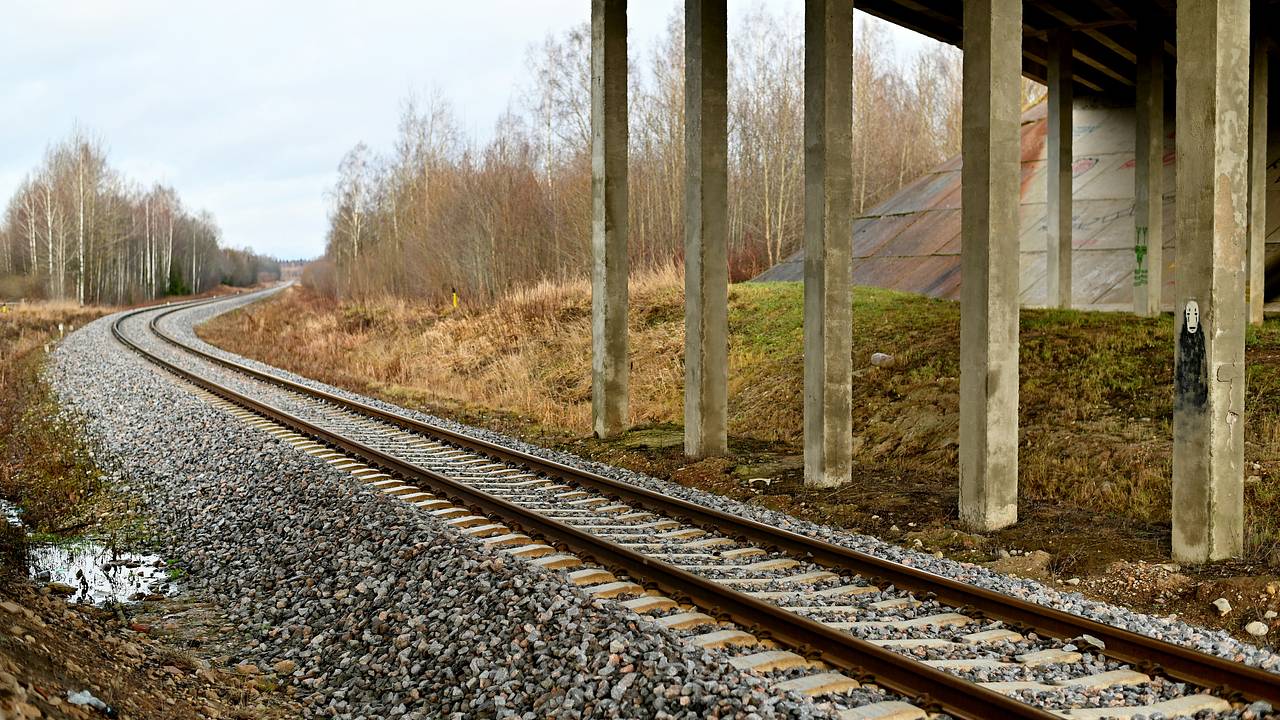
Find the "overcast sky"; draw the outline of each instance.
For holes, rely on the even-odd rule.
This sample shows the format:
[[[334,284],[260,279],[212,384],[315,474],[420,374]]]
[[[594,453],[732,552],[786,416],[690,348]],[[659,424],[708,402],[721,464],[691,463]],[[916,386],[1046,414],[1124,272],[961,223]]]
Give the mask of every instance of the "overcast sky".
[[[145,186],[157,181],[172,184],[191,209],[209,209],[217,218],[227,243],[286,258],[310,257],[321,253],[327,224],[325,197],[342,154],[361,139],[380,152],[390,146],[403,98],[435,87],[452,103],[464,130],[485,137],[499,113],[516,98],[528,46],[589,19],[589,0],[420,0],[163,2],[148,0],[34,0],[7,3],[0,29],[0,202],[6,202],[23,176],[36,167],[47,145],[64,138],[78,124],[105,142],[112,165]],[[647,48],[662,31],[678,0],[632,0],[629,15],[633,48]],[[892,34],[898,52],[915,51],[923,39],[903,29]],[[802,13],[800,0],[766,0],[767,6]],[[731,0],[730,30],[750,4]]]

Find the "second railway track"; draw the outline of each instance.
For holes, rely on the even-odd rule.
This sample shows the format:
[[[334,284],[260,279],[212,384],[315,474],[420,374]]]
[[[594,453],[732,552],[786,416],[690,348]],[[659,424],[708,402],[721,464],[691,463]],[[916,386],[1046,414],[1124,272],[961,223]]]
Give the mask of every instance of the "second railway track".
[[[323,456],[384,492],[395,494],[493,547],[567,574],[594,596],[614,598],[703,647],[723,649],[738,668],[762,674],[779,688],[811,695],[858,697],[861,705],[843,710],[846,718],[920,718],[930,711],[959,717],[1092,718],[1234,712],[1251,700],[1280,705],[1280,676],[604,477],[284,378],[194,347],[160,328],[161,320],[173,313],[215,300],[125,314],[111,326],[115,337],[147,358],[198,386],[308,452]],[[889,690],[907,701],[879,698],[876,686]]]

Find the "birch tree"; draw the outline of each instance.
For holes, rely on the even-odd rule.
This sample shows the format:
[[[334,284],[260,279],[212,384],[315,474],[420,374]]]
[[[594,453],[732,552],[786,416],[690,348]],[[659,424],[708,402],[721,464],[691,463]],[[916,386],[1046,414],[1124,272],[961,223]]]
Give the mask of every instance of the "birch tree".
[[[173,188],[158,185],[145,192],[110,167],[102,142],[77,129],[63,142],[49,146],[42,163],[18,187],[7,205],[0,231],[0,297],[43,297],[91,303],[133,302],[210,288],[220,282],[258,276],[257,272],[278,273],[278,265],[270,259],[239,250],[232,254],[218,245],[220,235],[215,219],[208,212],[187,213]],[[251,256],[255,272],[246,271],[246,258]]]

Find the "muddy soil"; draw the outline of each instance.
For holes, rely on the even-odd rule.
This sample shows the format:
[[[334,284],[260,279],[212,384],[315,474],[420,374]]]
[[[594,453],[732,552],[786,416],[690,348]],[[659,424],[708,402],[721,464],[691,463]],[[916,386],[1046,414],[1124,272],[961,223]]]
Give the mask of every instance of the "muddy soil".
[[[214,610],[185,598],[167,598],[110,609],[68,602],[46,588],[23,582],[0,584],[0,718],[146,718],[182,720],[193,718],[298,718],[299,707],[292,697],[293,686],[283,687],[271,669],[246,675],[226,663],[230,635]],[[73,704],[72,698],[86,693],[102,703],[101,707]]]

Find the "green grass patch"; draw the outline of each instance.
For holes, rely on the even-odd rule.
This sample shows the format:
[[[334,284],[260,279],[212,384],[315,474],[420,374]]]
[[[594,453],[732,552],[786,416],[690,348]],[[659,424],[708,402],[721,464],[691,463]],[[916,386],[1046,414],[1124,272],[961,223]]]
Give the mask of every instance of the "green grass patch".
[[[1028,309],[1020,313],[1020,477],[1022,497],[1131,516],[1142,521],[1167,522],[1170,516],[1173,317],[1143,318],[1120,312]],[[855,454],[858,464],[906,474],[939,472],[954,475],[957,463],[960,317],[958,303],[876,288],[856,287],[852,296]],[[733,384],[731,429],[742,434],[769,435],[799,443],[802,418],[803,349],[803,289],[800,283],[753,283],[733,286],[730,312]],[[1280,544],[1280,321],[1273,319],[1248,330],[1245,439],[1249,541],[1252,556],[1273,559]],[[892,368],[871,368],[870,356],[879,351],[896,357]]]

